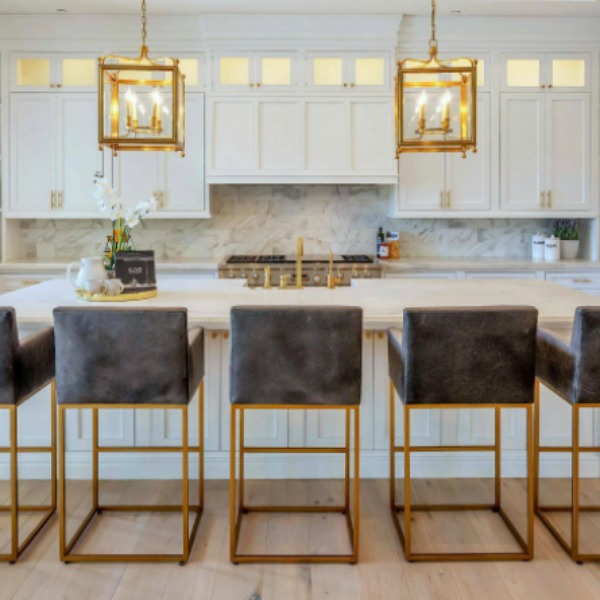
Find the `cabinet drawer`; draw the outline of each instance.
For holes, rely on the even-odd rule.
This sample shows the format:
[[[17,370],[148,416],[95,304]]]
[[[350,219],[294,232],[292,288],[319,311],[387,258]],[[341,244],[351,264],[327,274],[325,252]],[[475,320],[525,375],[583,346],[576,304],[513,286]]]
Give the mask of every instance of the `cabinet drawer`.
[[[427,272],[429,271],[421,272],[414,271],[394,272],[384,272],[384,278],[417,279],[456,279],[457,277],[456,272]]]
[[[511,272],[502,271],[498,272],[466,272],[465,277],[468,279],[536,279],[537,277],[535,272],[526,271],[518,272]]]
[[[586,291],[596,291],[600,290],[600,272],[561,272],[557,273],[554,272],[550,273],[546,273],[546,280],[550,282],[565,286],[574,289]]]

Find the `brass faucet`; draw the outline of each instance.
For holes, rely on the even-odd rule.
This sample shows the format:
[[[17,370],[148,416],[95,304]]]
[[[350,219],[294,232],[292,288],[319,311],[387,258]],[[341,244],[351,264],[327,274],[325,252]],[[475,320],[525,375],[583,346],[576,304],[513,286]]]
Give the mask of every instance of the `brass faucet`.
[[[264,271],[264,286],[263,284],[264,289],[271,289],[271,267],[269,266],[265,266]]]
[[[327,276],[327,285],[328,289],[335,289],[336,285],[336,278],[334,277],[333,270],[333,252],[330,252],[329,257],[329,272]]]
[[[280,283],[279,288],[282,289],[286,289],[288,286],[289,275],[288,274],[284,274],[280,276]]]
[[[303,246],[303,238],[298,236],[297,241],[297,249],[296,272],[296,289],[303,289],[302,280],[302,258],[304,253]]]

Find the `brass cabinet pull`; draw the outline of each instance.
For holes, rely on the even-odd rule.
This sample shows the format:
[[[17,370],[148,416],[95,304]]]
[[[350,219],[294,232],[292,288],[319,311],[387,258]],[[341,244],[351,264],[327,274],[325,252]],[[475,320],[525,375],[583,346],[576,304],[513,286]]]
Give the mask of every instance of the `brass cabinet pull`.
[[[572,280],[575,283],[592,283],[592,280],[587,278],[576,278]]]
[[[543,89],[545,89],[546,88],[545,84],[542,84],[540,87]]]
[[[159,190],[154,190],[152,194],[152,195],[156,201],[157,205],[158,208],[162,208],[162,201],[163,203],[162,192]]]
[[[58,191],[57,194],[57,207],[58,209],[62,209],[63,207],[63,191]]]
[[[54,210],[55,208],[55,192],[53,191],[51,191],[50,196],[50,204],[51,210]]]
[[[21,281],[22,286],[30,286],[37,285],[41,283],[41,280],[26,279]]]
[[[552,193],[553,192],[549,191],[547,193],[547,208],[551,208],[552,202]]]
[[[164,201],[165,196],[165,192],[161,190],[159,193],[160,195],[160,207],[163,208],[165,207],[165,199]]]
[[[450,208],[451,206],[451,192],[449,191],[448,190],[446,194],[447,196],[447,208]]]
[[[540,194],[540,207],[544,208],[545,203],[544,198],[544,191],[541,191]]]
[[[444,208],[444,193],[442,190],[440,193],[440,208]]]
[[[262,86],[262,83],[261,82],[257,82],[256,85],[257,89],[258,88]]]
[[[249,87],[254,87],[254,83],[249,83]]]
[[[348,83],[343,83],[343,87],[348,87]]]
[[[356,84],[353,82],[351,84],[350,82],[350,87],[355,87]]]

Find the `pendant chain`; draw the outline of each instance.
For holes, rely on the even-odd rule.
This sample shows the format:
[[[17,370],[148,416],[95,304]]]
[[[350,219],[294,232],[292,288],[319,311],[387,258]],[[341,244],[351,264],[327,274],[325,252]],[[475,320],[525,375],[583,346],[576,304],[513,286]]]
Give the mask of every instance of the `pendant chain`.
[[[436,0],[432,0],[431,17],[431,32],[430,47],[437,47],[436,30],[436,21],[435,23],[436,15],[436,4],[437,4]]]
[[[146,47],[147,27],[147,17],[146,12],[147,8],[146,4],[146,0],[142,0],[141,6],[142,10],[142,45]]]

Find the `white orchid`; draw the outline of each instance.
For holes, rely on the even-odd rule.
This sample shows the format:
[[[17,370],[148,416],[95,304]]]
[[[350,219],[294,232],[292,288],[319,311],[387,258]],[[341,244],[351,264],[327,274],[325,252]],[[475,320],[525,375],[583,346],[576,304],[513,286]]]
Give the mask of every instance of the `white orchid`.
[[[114,222],[124,220],[127,227],[131,229],[139,224],[141,220],[152,210],[156,209],[157,204],[154,198],[148,202],[141,201],[134,208],[126,209],[122,200],[118,195],[115,189],[113,189],[105,178],[98,178],[95,182],[95,187],[93,195],[99,206],[101,212],[105,212],[110,220]]]

